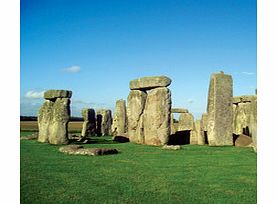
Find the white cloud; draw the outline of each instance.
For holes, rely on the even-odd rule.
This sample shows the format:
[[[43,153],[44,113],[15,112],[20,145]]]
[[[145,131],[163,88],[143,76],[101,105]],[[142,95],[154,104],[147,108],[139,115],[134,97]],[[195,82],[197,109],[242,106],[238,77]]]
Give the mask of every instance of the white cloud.
[[[76,73],[80,72],[81,69],[80,66],[75,66],[77,65],[69,67],[68,68],[64,68],[63,71],[69,73]]]
[[[44,97],[44,92],[46,91],[37,92],[39,91],[34,91],[30,90],[32,91],[28,91],[25,95],[26,98],[31,99],[39,99]]]
[[[242,72],[242,74],[249,75],[254,75],[254,73],[252,72]]]

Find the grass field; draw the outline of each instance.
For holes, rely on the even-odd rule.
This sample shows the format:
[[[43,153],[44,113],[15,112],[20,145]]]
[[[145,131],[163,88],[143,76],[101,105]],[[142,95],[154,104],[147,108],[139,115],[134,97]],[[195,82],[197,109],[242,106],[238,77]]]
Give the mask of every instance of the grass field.
[[[37,121],[20,121],[20,130],[23,131],[30,131],[37,130],[38,128],[38,126]],[[69,132],[72,132],[81,131],[83,122],[81,121],[76,121],[72,122],[69,122],[68,127]]]
[[[251,148],[225,147],[214,147],[191,145],[184,145],[181,150],[163,150],[159,147],[146,146],[129,143],[115,143],[107,136],[94,139],[94,144],[86,144],[85,147],[109,147],[118,149],[120,153],[116,155],[111,155],[94,157],[74,155],[65,155],[57,151],[59,146],[44,144],[31,140],[21,140],[20,152],[21,160],[20,171],[21,203],[119,203],[179,203],[236,204],[256,203],[256,155]],[[31,133],[29,132],[21,132],[22,137]]]

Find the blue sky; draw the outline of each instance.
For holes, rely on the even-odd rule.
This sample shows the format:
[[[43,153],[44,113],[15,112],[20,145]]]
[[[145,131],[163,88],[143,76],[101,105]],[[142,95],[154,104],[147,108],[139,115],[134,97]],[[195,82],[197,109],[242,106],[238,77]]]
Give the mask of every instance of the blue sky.
[[[165,75],[171,78],[172,107],[179,107],[186,108],[198,118],[206,111],[208,90],[210,75],[215,72],[223,71],[233,76],[234,92],[235,96],[255,93],[257,75],[256,71],[257,63],[256,1],[252,0],[189,0],[175,1],[133,0],[126,1],[120,0],[108,1],[80,0],[21,0],[20,28],[21,32],[20,43],[21,85],[20,89],[21,99],[21,115],[36,115],[39,107],[43,101],[41,97],[44,90],[51,89],[68,89],[73,91],[71,108],[73,116],[80,116],[80,110],[85,107],[114,109],[115,101],[122,98],[126,100],[129,92],[129,81],[139,77],[155,75]]]

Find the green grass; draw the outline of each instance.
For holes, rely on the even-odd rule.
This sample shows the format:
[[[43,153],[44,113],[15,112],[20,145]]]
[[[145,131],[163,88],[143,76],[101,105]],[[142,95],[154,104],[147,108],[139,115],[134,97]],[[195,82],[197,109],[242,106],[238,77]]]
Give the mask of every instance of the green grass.
[[[21,157],[20,173],[21,203],[128,203],[195,203],[220,204],[237,203],[241,204],[256,203],[256,155],[251,148],[225,147],[214,147],[191,145],[184,145],[182,150],[177,151],[171,150],[163,150],[159,147],[146,146],[130,143],[113,143],[110,136],[95,139],[95,144],[86,144],[85,147],[109,147],[118,149],[120,153],[116,155],[97,156],[97,157],[73,155],[65,155],[57,151],[59,146],[44,144],[31,140],[22,140],[20,149]],[[28,134],[24,132],[20,135]]]

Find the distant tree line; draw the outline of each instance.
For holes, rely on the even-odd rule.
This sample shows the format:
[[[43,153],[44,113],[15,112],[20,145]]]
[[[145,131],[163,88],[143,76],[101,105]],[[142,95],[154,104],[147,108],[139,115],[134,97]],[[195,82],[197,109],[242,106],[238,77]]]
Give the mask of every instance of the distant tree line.
[[[35,116],[20,116],[20,121],[37,121],[37,117]],[[83,118],[81,117],[76,117],[72,116],[71,118],[70,116],[70,121],[83,121]]]

